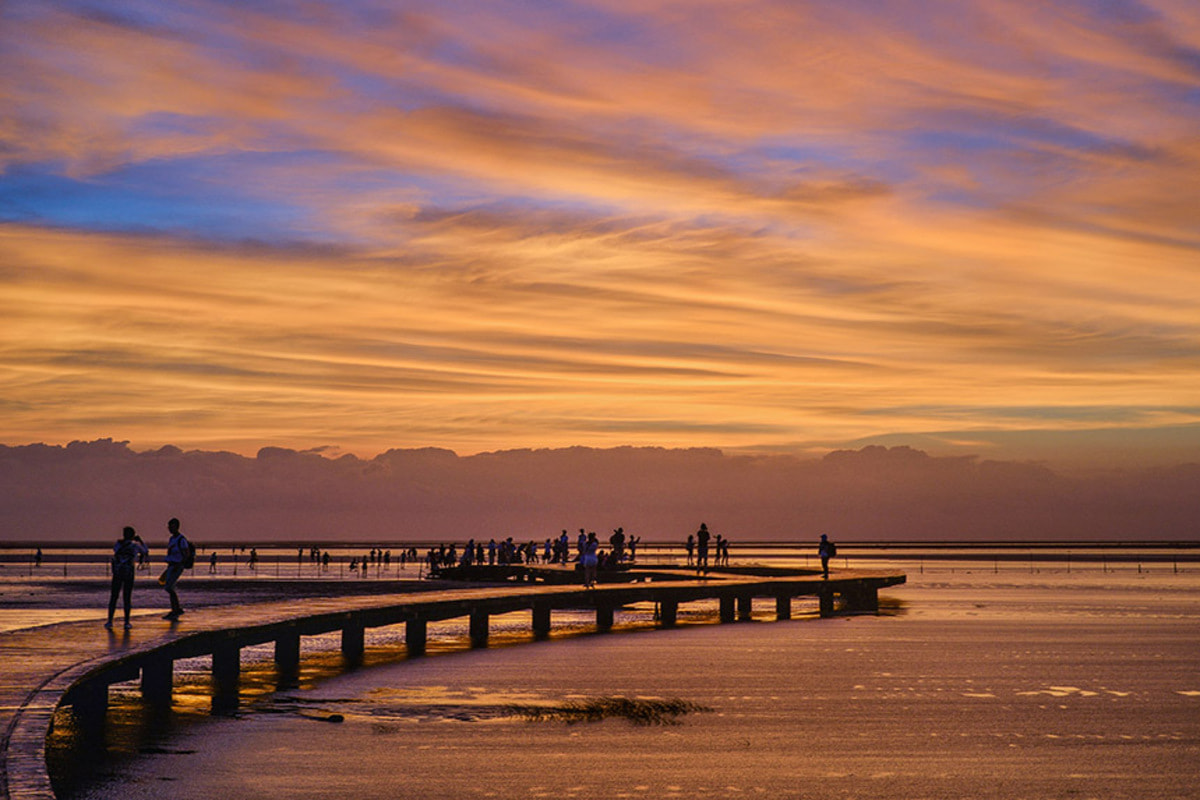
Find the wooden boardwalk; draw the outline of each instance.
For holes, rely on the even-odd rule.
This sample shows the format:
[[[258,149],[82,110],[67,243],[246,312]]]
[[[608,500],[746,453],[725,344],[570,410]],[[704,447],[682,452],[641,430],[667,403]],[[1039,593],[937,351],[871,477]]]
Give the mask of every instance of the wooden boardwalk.
[[[351,667],[362,661],[365,629],[404,624],[407,654],[414,656],[425,652],[428,622],[466,617],[472,646],[486,647],[490,615],[531,610],[533,635],[540,638],[550,635],[554,609],[594,609],[598,633],[612,628],[615,609],[638,602],[656,602],[660,627],[674,626],[680,604],[717,599],[722,623],[749,619],[754,598],[774,599],[777,619],[789,619],[794,596],[819,597],[821,613],[876,611],[878,589],[905,582],[904,574],[843,571],[824,581],[819,575],[763,571],[712,572],[700,580],[689,570],[625,574],[628,582],[584,588],[536,581],[536,574],[524,573],[525,582],[381,595],[300,599],[200,609],[174,622],[137,616],[133,631],[105,630],[97,621],[66,623],[0,634],[0,797],[9,800],[47,800],[55,796],[45,766],[45,742],[56,708],[70,704],[81,724],[103,728],[109,685],[138,679],[145,702],[170,705],[175,660],[212,655],[213,708],[224,710],[237,705],[241,648],[274,642],[276,666],[284,683],[299,670],[301,637],[340,631],[342,656]]]

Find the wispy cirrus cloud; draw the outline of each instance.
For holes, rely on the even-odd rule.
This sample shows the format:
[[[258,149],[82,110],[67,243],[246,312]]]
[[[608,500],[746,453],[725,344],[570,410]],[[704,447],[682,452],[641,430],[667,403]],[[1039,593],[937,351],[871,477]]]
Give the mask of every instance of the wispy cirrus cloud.
[[[303,447],[331,442],[370,453],[394,444],[438,444],[471,451],[522,444],[707,444],[775,448],[915,431],[1095,427],[1106,415],[1110,426],[1193,423],[1200,370],[1200,281],[1195,270],[1200,157],[1200,15],[1186,2],[1037,3],[979,0],[940,14],[904,2],[581,2],[539,6],[499,3],[257,5],[200,0],[173,4],[9,3],[0,13],[0,311],[5,319],[0,398],[12,412],[3,439],[131,438],[225,446],[272,440]]]

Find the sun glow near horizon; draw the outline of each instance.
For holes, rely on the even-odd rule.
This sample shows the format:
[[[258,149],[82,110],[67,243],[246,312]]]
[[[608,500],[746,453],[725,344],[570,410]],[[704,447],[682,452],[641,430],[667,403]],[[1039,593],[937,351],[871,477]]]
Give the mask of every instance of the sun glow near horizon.
[[[1200,452],[1200,240],[1196,228],[1200,75],[1184,53],[1200,51],[1200,16],[1187,3],[1133,5],[968,3],[939,18],[915,18],[896,4],[813,3],[689,4],[417,4],[400,13],[366,4],[308,5],[282,15],[221,2],[125,3],[118,14],[75,3],[7,5],[0,62],[7,121],[0,135],[0,313],[3,317],[0,441],[16,442],[103,438],[251,451],[266,443],[301,448],[330,444],[366,456],[394,447],[435,445],[467,453],[512,447],[636,444],[806,451],[899,434],[1041,458],[1054,449],[1011,446],[1018,437],[1132,439],[1166,459]],[[1162,448],[1161,430],[1178,432],[1179,447]]]

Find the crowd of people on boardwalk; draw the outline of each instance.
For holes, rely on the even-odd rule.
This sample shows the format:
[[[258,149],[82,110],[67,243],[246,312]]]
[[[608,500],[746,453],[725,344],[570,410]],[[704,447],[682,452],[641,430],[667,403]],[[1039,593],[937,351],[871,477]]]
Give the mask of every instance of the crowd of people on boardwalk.
[[[432,546],[425,555],[423,565],[433,577],[452,567],[536,564],[571,566],[581,572],[584,588],[597,586],[599,572],[623,569],[636,561],[640,537],[628,535],[618,526],[608,538],[608,548],[604,548],[595,532],[580,528],[572,549],[572,537],[565,528],[557,537],[547,538],[540,545],[534,541],[518,544],[511,536],[498,541],[494,537],[486,543],[469,538],[460,552],[454,543]],[[106,627],[112,628],[118,600],[123,600],[125,628],[130,628],[131,598],[136,571],[149,568],[149,549],[132,527],[126,526],[114,545],[111,561],[112,577]],[[167,522],[166,566],[158,581],[167,593],[171,609],[163,618],[174,621],[185,613],[175,588],[184,571],[193,567],[196,549],[181,532],[179,519],[173,518]],[[688,535],[685,543],[686,565],[703,574],[713,568],[727,567],[730,562],[730,540],[719,533],[714,537],[704,522],[695,533]],[[367,578],[372,568],[378,572],[390,569],[394,559],[390,549],[372,548],[366,555],[350,557],[349,571]],[[325,573],[333,560],[329,551],[313,546],[296,550],[300,566],[307,560]],[[823,533],[818,548],[823,578],[829,578],[829,560],[837,555],[836,545]],[[400,568],[419,560],[417,547],[400,549],[396,562]],[[257,549],[251,546],[248,563],[250,570],[256,569],[259,559]],[[214,549],[209,558],[209,574],[217,574],[218,554]],[[36,562],[41,566],[41,552],[39,547]],[[234,562],[236,567],[237,551],[234,547]]]
[[[511,536],[498,541],[493,537],[486,543],[472,539],[468,540],[460,551],[456,544],[441,544],[429,549],[424,560],[431,574],[438,575],[447,568],[481,566],[538,565],[574,565],[583,571],[585,585],[594,585],[594,572],[623,568],[635,561],[641,537],[627,535],[622,527],[617,527],[609,537],[607,550],[602,549],[597,534],[580,527],[572,553],[572,537],[565,528],[557,537],[546,538],[541,544],[535,541],[517,543]]]

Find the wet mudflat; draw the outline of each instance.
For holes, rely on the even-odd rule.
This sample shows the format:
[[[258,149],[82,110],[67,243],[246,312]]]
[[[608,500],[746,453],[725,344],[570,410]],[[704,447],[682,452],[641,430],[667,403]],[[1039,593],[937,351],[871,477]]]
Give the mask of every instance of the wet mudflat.
[[[232,718],[195,718],[154,732],[153,744],[75,795],[90,798],[253,798],[672,797],[899,798],[1024,797],[1173,798],[1194,796],[1200,773],[1200,574],[996,574],[980,572],[911,576],[909,585],[887,590],[890,606],[881,616],[765,622],[684,625],[675,630],[628,629],[609,635],[558,636],[553,641],[506,646],[502,631],[493,638],[499,646],[472,651],[451,643],[428,656],[341,674],[333,667],[294,690],[261,696]],[[558,711],[596,701],[601,708],[637,708],[661,700],[681,711],[653,721],[602,713],[590,722]]]

